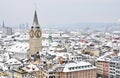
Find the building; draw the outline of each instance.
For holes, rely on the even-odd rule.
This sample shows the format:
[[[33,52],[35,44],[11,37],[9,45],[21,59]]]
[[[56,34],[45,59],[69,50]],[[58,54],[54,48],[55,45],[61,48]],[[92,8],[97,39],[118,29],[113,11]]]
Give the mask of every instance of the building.
[[[2,28],[3,35],[12,35],[12,28],[10,27],[5,27],[4,20],[3,22],[3,26],[2,24],[3,30]]]
[[[86,54],[92,55],[98,57],[99,57],[100,53],[100,50],[99,49],[91,48],[87,48],[83,50],[83,53]]]
[[[29,34],[30,38],[29,39],[29,43],[30,55],[32,55],[36,53],[37,52],[42,51],[42,30],[40,26],[39,25],[38,19],[37,16],[37,12],[35,11],[33,23],[30,30]]]
[[[50,68],[46,71],[47,70],[43,70],[44,74],[43,72],[43,78],[96,78],[96,67],[92,65],[88,62],[73,62],[71,63],[62,64],[58,64],[54,66],[52,67],[54,68]]]
[[[97,61],[97,63],[96,64],[98,77],[101,76],[99,77],[109,78],[110,73],[109,69],[110,71],[109,65],[110,65],[108,61]]]
[[[41,71],[36,65],[30,64],[27,66],[22,67],[24,66],[20,66],[17,68],[11,69],[13,70],[9,72],[9,78],[42,78]]]
[[[6,35],[12,35],[12,28],[10,27],[4,27],[3,30],[3,34]]]
[[[97,69],[97,73],[98,77],[110,78],[110,63],[112,56],[113,58],[113,53],[115,52],[108,52],[106,53],[102,56],[98,58],[97,57],[96,65]]]
[[[117,57],[112,58],[110,62],[110,78],[120,78],[120,56],[115,56]]]
[[[10,27],[4,27],[3,30],[3,35],[12,35],[12,28]]]
[[[16,43],[8,48],[7,51],[8,52],[13,54],[14,55],[10,57],[21,59],[27,58],[29,54],[29,46],[28,42],[20,43],[22,42],[16,42]]]

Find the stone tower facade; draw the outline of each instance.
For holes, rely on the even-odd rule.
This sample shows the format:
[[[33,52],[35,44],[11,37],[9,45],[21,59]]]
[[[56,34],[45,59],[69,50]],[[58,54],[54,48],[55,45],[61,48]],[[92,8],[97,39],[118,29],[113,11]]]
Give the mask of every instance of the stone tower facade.
[[[36,53],[37,52],[42,51],[42,30],[39,24],[37,16],[37,12],[35,11],[33,22],[33,23],[30,29],[29,34],[29,43],[30,55],[32,55]]]

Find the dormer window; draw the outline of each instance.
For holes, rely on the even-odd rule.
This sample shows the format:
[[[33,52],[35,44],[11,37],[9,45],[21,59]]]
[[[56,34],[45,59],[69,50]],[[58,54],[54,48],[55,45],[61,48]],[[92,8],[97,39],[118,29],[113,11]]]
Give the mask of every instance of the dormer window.
[[[32,25],[31,29],[35,28],[33,27]]]
[[[32,70],[35,70],[35,68],[32,68]]]
[[[27,49],[27,47],[24,48]]]
[[[83,66],[86,68],[87,68],[87,66]]]
[[[71,70],[71,68],[68,69]]]
[[[76,68],[77,70],[77,67]]]
[[[27,67],[25,68],[29,69],[31,68]]]
[[[84,66],[81,67],[84,68]]]
[[[74,70],[74,67],[71,68]]]

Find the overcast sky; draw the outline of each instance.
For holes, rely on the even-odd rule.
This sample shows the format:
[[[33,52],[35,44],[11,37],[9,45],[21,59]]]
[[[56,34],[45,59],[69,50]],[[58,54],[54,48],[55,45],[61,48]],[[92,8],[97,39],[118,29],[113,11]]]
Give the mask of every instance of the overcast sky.
[[[3,19],[7,25],[17,25],[28,22],[26,23],[32,24],[33,18],[33,16],[35,8],[37,9],[38,18],[41,25],[61,24],[79,23],[80,22],[113,22],[117,21],[120,17],[120,0],[0,0],[0,24],[2,24]]]

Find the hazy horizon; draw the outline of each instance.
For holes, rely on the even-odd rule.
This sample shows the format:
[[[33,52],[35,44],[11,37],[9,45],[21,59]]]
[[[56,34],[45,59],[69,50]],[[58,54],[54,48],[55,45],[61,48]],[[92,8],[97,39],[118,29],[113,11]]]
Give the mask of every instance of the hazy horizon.
[[[101,22],[106,23],[111,22],[115,22],[119,21],[120,17],[120,11],[119,9],[120,5],[120,0],[0,0],[0,26],[2,23],[4,19],[6,25],[17,25],[25,23],[32,24],[34,12],[35,8],[37,10],[38,18],[41,26],[42,25],[46,25],[69,24],[83,22]]]

